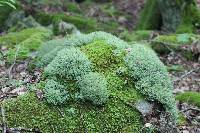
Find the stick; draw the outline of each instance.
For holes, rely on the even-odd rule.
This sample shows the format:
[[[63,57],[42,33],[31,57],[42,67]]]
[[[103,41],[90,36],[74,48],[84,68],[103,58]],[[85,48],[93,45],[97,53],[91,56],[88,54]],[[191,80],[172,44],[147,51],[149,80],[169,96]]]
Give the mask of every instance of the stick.
[[[35,128],[36,129],[32,128],[34,129],[28,128],[19,127],[15,128],[10,128],[6,131],[13,133],[11,132],[31,132],[38,133],[42,133],[39,129]]]
[[[2,125],[2,130],[3,128],[2,133],[6,133],[6,124],[5,111],[3,107],[3,105],[1,105],[1,111],[3,124]]]
[[[188,76],[193,72],[200,70],[200,67],[193,69],[187,72],[179,78],[178,78],[172,82],[176,82],[179,81],[184,78]]]

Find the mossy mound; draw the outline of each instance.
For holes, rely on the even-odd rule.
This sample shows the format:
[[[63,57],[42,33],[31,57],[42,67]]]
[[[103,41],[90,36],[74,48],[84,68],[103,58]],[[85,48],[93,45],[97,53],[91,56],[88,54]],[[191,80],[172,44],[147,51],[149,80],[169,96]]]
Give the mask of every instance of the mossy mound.
[[[76,35],[64,41],[64,45],[56,45],[62,49],[58,49],[51,47],[48,53],[43,52],[49,48],[44,47],[40,49],[40,56],[38,59],[39,64],[44,61],[41,57],[47,57],[49,52],[50,53],[55,50],[55,53],[53,57],[49,58],[49,62],[42,66],[44,70],[45,87],[43,88],[45,93],[44,101],[38,101],[36,97],[31,93],[29,93],[25,96],[20,97],[15,100],[8,101],[4,103],[8,117],[7,120],[9,126],[13,126],[38,127],[45,132],[51,132],[53,127],[56,132],[74,132],[78,131],[97,132],[141,132],[142,128],[142,118],[134,106],[137,101],[147,99],[153,101],[157,101],[164,105],[165,110],[170,113],[172,118],[176,121],[177,115],[175,104],[175,100],[172,94],[172,86],[166,69],[154,52],[148,47],[140,44],[130,45],[126,42],[108,33],[102,32],[92,32],[94,33]],[[63,98],[63,88],[68,93]],[[58,108],[65,114],[60,116]],[[56,42],[57,40],[45,45],[49,46]],[[50,106],[58,103],[63,106]],[[21,120],[17,124],[16,126],[16,118]],[[54,91],[57,97],[53,96]],[[52,126],[46,126],[47,123]],[[49,80],[52,83],[49,85]],[[17,116],[19,117],[13,117],[13,115]],[[33,113],[33,111],[39,113]],[[27,115],[21,115],[25,113]]]
[[[119,27],[118,23],[112,22],[108,22],[104,23],[98,22],[94,19],[92,18],[86,18],[85,16],[77,15],[79,14],[69,15],[60,13],[58,14],[53,14],[39,13],[35,15],[36,20],[43,25],[48,26],[46,25],[54,24],[54,25],[58,23],[56,22],[62,21],[73,24],[79,29],[83,32],[89,33],[97,30],[105,30],[110,32],[114,32],[115,31],[117,27]]]
[[[191,45],[193,42],[198,41],[200,40],[200,36],[196,34],[185,33],[183,34],[178,34],[160,35],[156,37],[156,38],[151,41],[151,45],[154,50],[160,54],[165,54],[173,51],[180,52],[183,56],[184,57],[189,60],[194,60],[196,58],[194,53],[190,50],[185,49],[182,47],[189,45]]]
[[[125,31],[120,34],[120,37],[125,40],[129,42],[134,41],[141,41],[150,39],[150,38],[153,33],[153,31],[147,30],[137,30],[139,31],[128,32],[130,31]]]
[[[52,33],[50,30],[40,27],[42,28],[33,28],[25,29],[19,32],[12,32],[0,37],[0,46],[3,45],[7,46],[9,49],[6,53],[7,60],[8,62],[12,62],[15,58],[16,55],[16,60],[19,60],[24,59],[30,56],[30,52],[36,51],[40,46],[43,42],[51,37]]]
[[[200,93],[196,92],[187,92],[179,94],[176,96],[176,99],[180,101],[180,102],[184,102],[195,105],[196,106],[200,107]]]
[[[28,28],[30,29],[25,29],[19,32],[12,32],[0,37],[0,46],[5,45],[9,47],[11,47],[15,46],[15,45],[20,43],[24,41],[32,36],[36,34],[39,36],[48,36],[49,32],[50,31],[45,28]]]

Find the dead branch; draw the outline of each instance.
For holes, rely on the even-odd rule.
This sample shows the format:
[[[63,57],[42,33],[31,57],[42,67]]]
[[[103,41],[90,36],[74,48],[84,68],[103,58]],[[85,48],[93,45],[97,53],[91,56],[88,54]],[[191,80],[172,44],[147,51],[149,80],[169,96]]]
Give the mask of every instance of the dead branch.
[[[0,101],[4,100],[6,98],[11,98],[19,96],[15,93],[6,92],[6,93],[1,94],[0,97]]]
[[[19,127],[17,128],[8,128],[7,131],[8,133],[21,132],[31,132],[38,133],[42,133],[39,129],[35,128],[36,129],[32,128],[34,129],[29,128],[25,128]]]
[[[196,68],[191,70],[187,72],[180,77],[173,81],[174,82],[180,81],[181,80],[186,77],[187,77],[192,73],[196,71],[200,70],[200,67],[198,67]]]
[[[3,105],[1,105],[1,109],[2,121],[3,125],[2,123],[2,133],[6,133],[6,128],[7,130],[6,125],[6,120],[5,115],[5,111],[3,107]]]

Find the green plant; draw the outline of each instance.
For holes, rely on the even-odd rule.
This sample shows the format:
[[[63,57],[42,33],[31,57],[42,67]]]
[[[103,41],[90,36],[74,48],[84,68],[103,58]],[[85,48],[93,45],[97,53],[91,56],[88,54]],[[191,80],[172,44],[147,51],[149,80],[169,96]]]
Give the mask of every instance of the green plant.
[[[172,93],[173,87],[167,71],[167,70],[164,65],[159,59],[153,50],[152,50],[148,47],[142,46],[139,44],[134,44],[130,49],[130,50],[125,59],[126,64],[128,68],[129,74],[135,83],[135,86],[138,91],[143,94],[147,96],[148,96],[149,99],[158,101],[164,105],[166,109],[166,111],[171,113],[171,114],[175,121],[177,117],[177,112],[175,104],[175,100]]]
[[[61,77],[59,78],[64,78],[68,80],[76,80],[83,75],[84,75],[91,71],[91,64],[87,57],[78,49],[73,47],[69,47],[71,48],[66,48],[60,51],[59,51],[57,55],[49,65],[45,68],[45,72],[47,75],[56,76]]]
[[[68,97],[68,94],[66,90],[66,87],[53,80],[48,80],[45,86],[44,92],[45,92],[44,96],[46,99],[46,100],[49,104],[58,105],[62,104],[67,101]]]
[[[92,102],[93,104],[97,105],[101,105],[105,103],[108,99],[108,98],[107,83],[106,79],[101,75],[97,73],[90,73],[85,75],[78,81],[78,85],[80,89],[80,94],[83,98],[84,100],[88,100]]]

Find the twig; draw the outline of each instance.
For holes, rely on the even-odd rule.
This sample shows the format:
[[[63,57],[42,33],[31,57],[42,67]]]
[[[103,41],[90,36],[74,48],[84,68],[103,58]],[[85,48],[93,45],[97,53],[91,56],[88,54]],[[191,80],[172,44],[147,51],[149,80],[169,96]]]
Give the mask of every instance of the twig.
[[[2,125],[2,130],[3,128],[2,133],[6,133],[6,124],[5,111],[3,107],[3,105],[1,105],[1,112],[3,124]]]
[[[4,94],[0,95],[0,101],[6,99],[4,98],[13,97],[17,97],[18,95],[19,94],[15,93],[5,92],[7,93],[2,93]]]
[[[15,132],[30,132],[39,133],[43,133],[37,128],[32,128],[34,129],[28,128],[16,127],[18,128],[9,128],[8,127],[7,132],[12,132],[10,133]]]
[[[187,109],[182,111],[182,112],[186,112],[190,110],[200,112],[200,109],[196,108],[189,108]]]
[[[12,71],[12,70],[14,66],[16,63],[16,58],[17,58],[20,47],[19,45],[17,48],[17,50],[15,54],[14,61],[10,68],[9,69],[8,76],[9,74],[9,79],[12,79],[12,73],[11,75]]]
[[[200,70],[200,67],[193,69],[187,72],[179,78],[177,78],[177,79],[172,82],[175,82],[180,81],[182,79],[188,76],[192,73],[196,71]]]
[[[64,113],[57,107],[57,108],[59,112],[62,117],[65,117]]]

